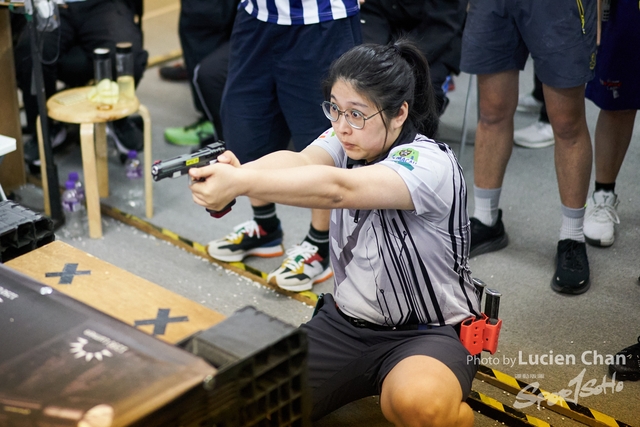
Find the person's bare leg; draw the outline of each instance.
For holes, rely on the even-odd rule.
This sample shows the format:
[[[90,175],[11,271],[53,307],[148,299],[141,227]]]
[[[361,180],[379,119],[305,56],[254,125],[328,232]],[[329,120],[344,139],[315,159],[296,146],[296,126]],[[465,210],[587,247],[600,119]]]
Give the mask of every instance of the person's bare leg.
[[[501,221],[501,212],[499,208],[501,191],[506,170],[513,148],[513,120],[518,100],[518,90],[519,72],[514,70],[491,74],[478,75],[479,118],[476,131],[474,155],[474,210],[471,220],[471,236],[470,257],[501,249],[507,246],[508,239]]]
[[[477,187],[485,189],[501,188],[507,165],[513,149],[513,118],[517,106],[519,74],[518,70],[512,70],[494,74],[478,75],[479,106],[480,114],[475,137],[474,160],[474,182]]]
[[[590,272],[586,250],[584,232],[584,215],[592,164],[592,146],[585,115],[584,85],[572,88],[560,89],[543,85],[546,107],[555,138],[555,166],[561,203],[562,220],[557,247],[556,269],[551,284],[553,290],[560,293],[579,294],[586,292],[590,285]]]
[[[386,419],[398,427],[472,427],[474,422],[473,411],[462,398],[462,391],[458,379],[448,367],[436,359],[426,356],[412,356],[403,360],[394,367],[384,380],[380,397],[380,403],[383,414]]]
[[[545,100],[548,114],[555,135],[555,165],[561,202],[564,206],[574,209],[580,209],[585,206],[589,185],[592,163],[592,149],[591,140],[585,117],[585,109],[584,86],[565,89],[553,88],[543,84]]]
[[[253,198],[249,198],[251,206],[254,207],[259,207],[264,206],[270,203],[271,202],[267,202],[257,199]]]
[[[633,131],[637,110],[620,110],[616,111],[600,110],[596,126],[595,135],[595,180],[600,183],[607,184],[613,184],[616,180],[630,143]]]
[[[312,209],[311,216],[311,224],[316,230],[321,231],[328,231],[330,222],[331,210],[325,209]]]

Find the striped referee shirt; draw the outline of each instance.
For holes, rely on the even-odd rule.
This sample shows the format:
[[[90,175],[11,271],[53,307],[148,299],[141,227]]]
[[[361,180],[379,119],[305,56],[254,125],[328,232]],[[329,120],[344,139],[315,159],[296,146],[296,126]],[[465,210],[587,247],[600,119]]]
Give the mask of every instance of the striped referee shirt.
[[[396,144],[378,164],[391,168],[401,176],[410,192],[416,210],[362,210],[336,209],[332,211],[330,231],[331,260],[335,275],[334,296],[339,308],[348,315],[382,325],[425,324],[437,326],[456,324],[481,311],[468,264],[470,227],[467,209],[466,186],[462,170],[449,146],[429,139],[406,126]],[[348,168],[348,159],[333,129],[329,129],[312,143],[331,154],[337,167]],[[354,164],[354,168],[367,166]]]
[[[244,8],[246,12],[261,21],[283,25],[306,25],[346,18],[355,15],[359,12],[359,4],[358,0],[242,0],[239,7]]]

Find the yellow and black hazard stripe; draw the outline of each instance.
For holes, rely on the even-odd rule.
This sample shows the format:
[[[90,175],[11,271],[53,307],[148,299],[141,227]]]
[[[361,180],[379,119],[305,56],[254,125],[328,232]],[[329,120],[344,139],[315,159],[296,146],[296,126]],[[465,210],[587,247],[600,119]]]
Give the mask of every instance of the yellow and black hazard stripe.
[[[561,396],[546,391],[497,370],[482,365],[481,364],[475,377],[514,395],[525,393],[530,396],[535,396],[536,402],[548,409],[552,411],[570,418],[583,424],[595,427],[631,427],[631,426],[608,415],[601,412],[567,400]]]
[[[280,288],[267,282],[267,274],[242,262],[236,262],[228,263],[217,260],[211,257],[207,252],[205,245],[183,237],[172,231],[155,225],[143,219],[105,204],[101,204],[101,212],[106,215],[119,221],[132,226],[146,233],[171,243],[189,252],[207,259],[211,262],[218,264],[240,275],[244,276],[280,293],[311,306],[315,306],[318,296],[313,291],[293,292],[287,291]]]
[[[527,427],[531,426],[542,427],[553,427],[547,422],[533,416],[526,414],[500,402],[475,390],[471,390],[470,394],[466,401],[473,410],[486,416],[502,423],[507,426],[514,427]]]

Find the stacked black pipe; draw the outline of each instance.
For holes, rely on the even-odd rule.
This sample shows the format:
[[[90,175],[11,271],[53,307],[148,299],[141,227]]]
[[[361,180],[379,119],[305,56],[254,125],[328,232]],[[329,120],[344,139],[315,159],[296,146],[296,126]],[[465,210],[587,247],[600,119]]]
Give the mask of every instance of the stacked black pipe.
[[[11,200],[0,201],[0,262],[5,262],[31,251],[55,240],[53,221],[42,214],[33,211]]]

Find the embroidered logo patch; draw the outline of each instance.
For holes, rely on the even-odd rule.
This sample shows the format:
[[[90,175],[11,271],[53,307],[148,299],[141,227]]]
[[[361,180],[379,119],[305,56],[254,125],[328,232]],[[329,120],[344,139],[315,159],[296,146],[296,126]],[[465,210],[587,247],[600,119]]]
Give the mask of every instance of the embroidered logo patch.
[[[613,98],[616,99],[620,96],[620,91],[622,87],[622,82],[619,80],[604,80],[600,79],[600,84],[605,87],[608,91],[610,91]]]
[[[412,148],[400,148],[391,154],[390,159],[391,160],[405,167],[410,170],[413,170],[418,161],[419,153],[418,151]]]
[[[335,132],[332,127],[331,129],[327,129],[323,134],[318,137],[318,139],[324,139],[326,138],[335,136]]]

